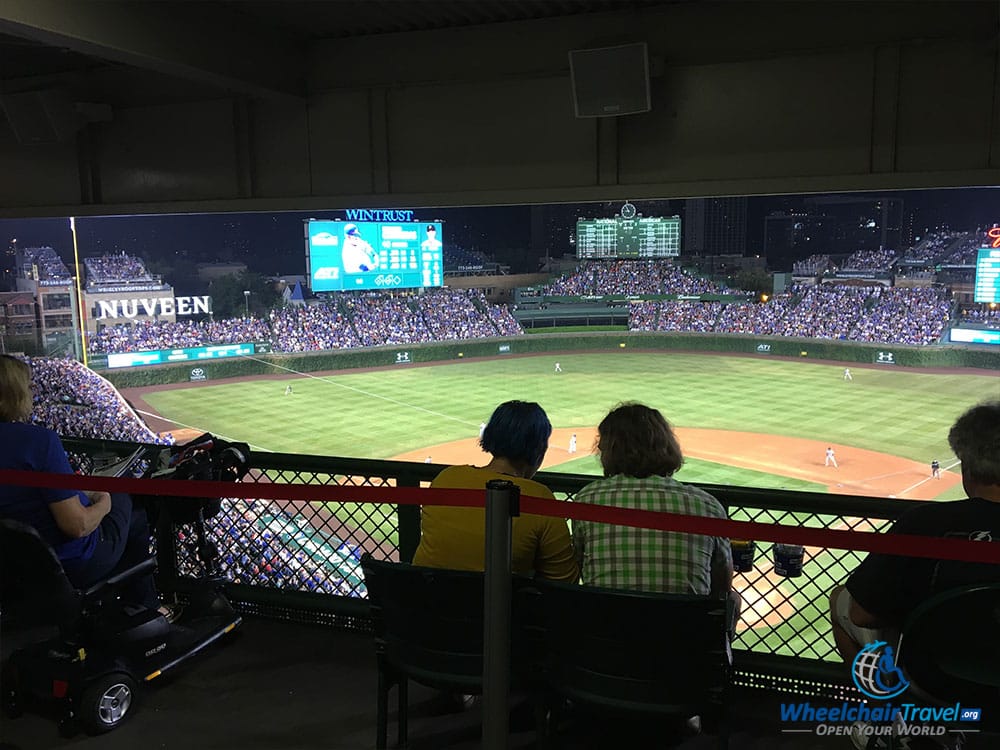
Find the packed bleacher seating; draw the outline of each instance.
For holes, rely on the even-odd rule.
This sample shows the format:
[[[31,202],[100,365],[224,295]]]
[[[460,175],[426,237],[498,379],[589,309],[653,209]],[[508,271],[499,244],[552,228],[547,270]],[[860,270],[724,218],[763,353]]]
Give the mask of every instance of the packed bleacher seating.
[[[877,287],[873,290],[870,308],[866,310],[848,336],[850,340],[884,343],[897,343],[917,345],[925,345],[939,340],[948,320],[951,303],[944,289],[931,287],[917,288],[887,288]]]
[[[979,325],[988,328],[1000,328],[1000,306],[992,309],[986,306],[965,308],[960,313],[958,322]]]
[[[678,301],[647,301],[630,305],[629,327],[631,330],[654,331],[671,331],[710,332],[714,330],[715,322],[723,306],[721,302],[704,302],[682,300]]]
[[[986,243],[982,232],[975,231],[966,233],[947,248],[944,255],[938,259],[938,263],[945,265],[975,265],[978,250]]]
[[[480,294],[471,294],[463,290],[440,289],[417,297],[414,300],[434,338],[438,340],[483,338],[495,336],[499,333],[489,317],[483,315],[476,301],[485,304],[485,298]]]
[[[843,270],[864,270],[880,272],[888,272],[896,261],[896,254],[894,250],[886,248],[881,248],[877,250],[860,250],[852,254],[843,264]]]
[[[323,537],[303,516],[275,508],[272,503],[258,500],[224,499],[221,511],[207,522],[207,526],[220,541],[222,571],[232,583],[261,585],[288,590],[314,591],[353,597],[365,596],[366,591],[359,563],[361,552],[356,546],[332,537]],[[182,572],[195,569],[195,550],[187,548],[185,533],[182,529],[178,537],[181,551],[179,566]]]
[[[793,262],[793,275],[798,276],[815,276],[821,274],[827,270],[831,264],[831,260],[829,254],[814,254],[803,260]]]
[[[344,298],[344,304],[354,325],[363,346],[417,343],[431,341],[434,337],[423,316],[412,304],[409,296],[390,297],[379,293]]]
[[[358,293],[306,306],[292,306],[272,311],[268,320],[253,318],[172,322],[142,321],[103,328],[90,338],[89,349],[92,353],[109,353],[249,342],[271,342],[273,350],[279,352],[300,352],[446,340],[518,335],[523,332],[508,307],[489,303],[480,291],[442,288],[419,295],[391,295],[385,292]]]
[[[46,247],[25,248],[20,251],[25,265],[29,266],[26,275],[30,277],[30,267],[38,268],[38,281],[59,282],[69,282],[73,277],[63,261],[52,247]]]
[[[253,317],[212,321],[137,321],[132,324],[120,324],[103,328],[90,337],[89,350],[93,353],[112,353],[199,346],[210,344],[229,344],[271,340],[271,329],[265,321]]]
[[[932,262],[947,251],[957,242],[967,238],[972,233],[949,230],[932,230],[918,243],[906,251],[903,256],[903,261],[916,262]]]
[[[339,310],[336,302],[324,302],[316,305],[288,307],[271,311],[270,316],[270,334],[265,327],[262,328],[260,341],[270,340],[275,351],[286,352],[300,352],[361,347],[365,345],[347,319]]]
[[[127,255],[124,252],[120,254],[107,254],[103,256],[83,258],[87,274],[87,283],[140,282],[151,282],[153,278],[140,258]]]
[[[658,260],[619,260],[610,262],[595,262],[582,264],[572,273],[558,279],[548,286],[544,293],[553,296],[601,295],[610,294],[720,294],[732,291],[707,279],[696,276],[669,262]]]
[[[715,331],[721,333],[734,334],[775,335],[793,304],[794,295],[788,294],[773,297],[766,302],[760,303],[753,302],[726,305],[720,314]]]
[[[150,443],[170,443],[170,438],[161,438],[150,430],[113,386],[108,381],[73,359],[25,358],[31,368],[31,382],[33,397],[31,421],[53,430],[64,436]]]
[[[845,339],[862,313],[865,300],[872,294],[872,287],[825,285],[792,288],[793,294],[801,295],[800,299],[775,327],[775,335],[784,336],[835,339]]]

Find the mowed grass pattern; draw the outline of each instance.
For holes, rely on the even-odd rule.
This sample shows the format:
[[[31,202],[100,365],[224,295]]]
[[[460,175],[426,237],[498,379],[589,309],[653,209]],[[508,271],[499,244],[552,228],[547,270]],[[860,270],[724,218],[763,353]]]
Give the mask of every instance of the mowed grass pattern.
[[[619,400],[637,400],[660,409],[676,426],[748,431],[822,440],[873,450],[925,462],[937,458],[948,465],[947,431],[957,415],[982,399],[1000,397],[1000,378],[989,374],[932,374],[898,368],[852,368],[854,382],[843,382],[841,365],[718,356],[624,352],[507,358],[429,366],[403,366],[388,370],[293,376],[288,379],[214,383],[150,393],[145,398],[160,414],[181,424],[248,441],[262,449],[283,452],[382,458],[448,441],[478,436],[478,423],[487,419],[497,403],[516,398],[541,402],[556,427],[593,427]],[[723,477],[685,478],[689,481],[726,481]],[[284,396],[284,386],[291,381],[295,394]],[[554,373],[554,362],[560,361],[563,373]]]
[[[478,436],[478,427],[500,402],[516,398],[541,402],[556,427],[592,427],[620,400],[637,400],[660,409],[677,426],[747,431],[814,439],[858,447],[927,462],[936,457],[949,466],[948,430],[957,415],[981,400],[1000,397],[1000,378],[990,374],[935,374],[901,369],[852,367],[854,382],[842,381],[842,365],[734,357],[624,352],[514,358],[319,376],[303,375],[286,379],[209,384],[150,393],[145,398],[160,414],[185,425],[250,442],[260,448],[282,452],[382,458],[448,441]],[[741,632],[738,646],[755,650],[836,660],[826,621],[826,595],[859,561],[856,553],[825,549],[809,560],[804,578],[778,584],[795,606],[792,616],[778,625]],[[824,492],[822,485],[689,458],[677,477],[682,481]],[[558,467],[561,472],[600,474],[597,457],[584,455]],[[805,513],[801,519],[782,520],[818,526],[825,520]],[[942,494],[942,500],[965,496],[960,486]],[[772,563],[761,553],[757,569],[768,570]],[[292,382],[294,395],[284,396],[286,383]],[[737,510],[732,517],[747,520],[747,513]],[[564,372],[554,373],[554,362],[559,361]]]

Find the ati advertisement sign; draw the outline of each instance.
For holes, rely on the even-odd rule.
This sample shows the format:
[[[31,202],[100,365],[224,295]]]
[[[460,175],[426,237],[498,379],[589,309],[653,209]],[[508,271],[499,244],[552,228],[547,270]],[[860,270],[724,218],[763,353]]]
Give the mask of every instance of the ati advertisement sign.
[[[502,354],[509,353],[511,352],[511,348],[510,344],[500,344],[498,347],[498,352]]]
[[[96,309],[95,318],[99,320],[122,319],[120,318],[132,319],[142,315],[153,317],[159,315],[184,315],[207,314],[211,312],[211,300],[209,296],[192,297],[136,298],[121,300],[98,300]]]
[[[761,343],[756,346],[756,353],[761,354],[771,354],[771,344]]]

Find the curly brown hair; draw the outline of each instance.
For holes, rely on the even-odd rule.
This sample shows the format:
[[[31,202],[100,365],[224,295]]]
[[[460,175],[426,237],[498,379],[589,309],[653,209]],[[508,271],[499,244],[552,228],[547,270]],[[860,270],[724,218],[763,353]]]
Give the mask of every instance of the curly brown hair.
[[[27,363],[15,357],[8,355],[0,355],[0,422],[13,422],[26,419],[30,415],[32,408],[32,398],[30,381],[31,371]]]
[[[603,419],[598,428],[598,441],[597,446],[605,476],[624,475],[640,478],[671,475],[683,465],[683,457],[680,445],[669,423],[658,410],[633,402],[626,402],[618,405]]]

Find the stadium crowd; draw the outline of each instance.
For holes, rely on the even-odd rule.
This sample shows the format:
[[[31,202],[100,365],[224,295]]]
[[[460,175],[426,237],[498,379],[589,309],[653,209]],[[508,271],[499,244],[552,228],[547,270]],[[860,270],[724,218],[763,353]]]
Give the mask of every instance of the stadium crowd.
[[[930,287],[916,288],[891,288],[875,287],[870,298],[873,303],[859,318],[847,337],[851,340],[873,342],[888,342],[918,345],[924,345],[935,342],[940,338],[949,317],[951,303],[944,289]]]
[[[336,301],[325,301],[306,306],[290,306],[272,311],[267,320],[252,317],[207,321],[144,321],[105,327],[89,339],[90,353],[111,353],[250,342],[270,342],[275,352],[299,352],[445,340],[517,335],[523,332],[507,306],[490,304],[480,291],[442,288],[419,295],[392,295],[383,291],[343,295]]]
[[[985,243],[985,239],[981,231],[962,233],[962,237],[948,248],[945,255],[937,261],[943,265],[974,265],[978,251]]]
[[[26,248],[22,250],[24,262],[38,268],[38,278],[42,281],[62,281],[69,282],[72,278],[69,270],[63,261],[52,247],[44,247]]]
[[[26,358],[31,370],[31,382],[33,397],[31,421],[55,431],[62,436],[163,444],[171,442],[169,438],[162,438],[150,430],[113,386],[105,379],[74,359]]]
[[[886,248],[881,248],[877,250],[859,250],[847,258],[843,265],[843,270],[855,270],[888,271],[896,261],[896,254],[894,250]]]
[[[960,314],[959,322],[980,324],[989,328],[1000,328],[1000,306],[993,309],[984,306],[963,309]]]
[[[84,258],[88,283],[131,282],[152,281],[152,277],[147,270],[142,260],[136,257],[130,256],[123,252],[119,254]]]
[[[803,260],[793,262],[793,270],[792,272],[794,276],[815,276],[821,274],[829,268],[831,264],[831,257],[827,254],[814,254]]]
[[[614,293],[627,295],[640,294],[729,294],[731,290],[708,279],[696,276],[675,265],[656,260],[616,260],[618,261],[583,263],[572,273],[558,279],[545,289],[544,294],[552,296],[602,295]]]
[[[636,302],[630,306],[629,329],[639,331],[681,331],[755,335],[769,335],[925,345],[939,340],[950,317],[951,303],[944,289],[935,287],[917,288],[887,288],[879,285],[862,287],[825,284],[821,286],[795,285],[789,293],[776,296],[766,302],[729,303],[688,301]]]

